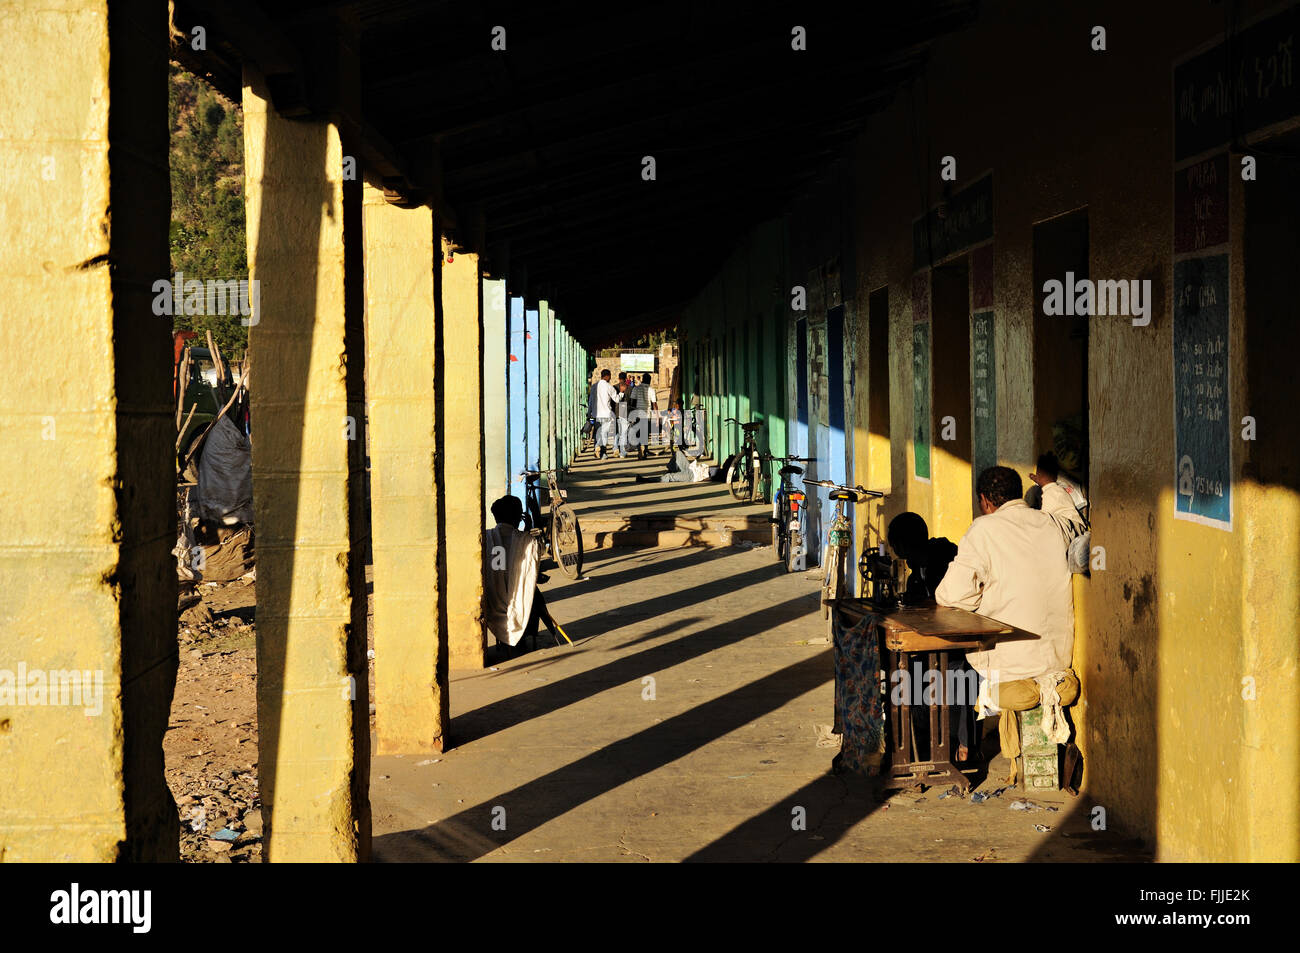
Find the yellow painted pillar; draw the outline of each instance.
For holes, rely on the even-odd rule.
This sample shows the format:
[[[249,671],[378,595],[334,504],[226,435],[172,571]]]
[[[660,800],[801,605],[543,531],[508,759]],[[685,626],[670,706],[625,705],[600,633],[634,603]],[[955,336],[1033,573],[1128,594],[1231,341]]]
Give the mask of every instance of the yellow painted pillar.
[[[174,861],[178,855],[178,819],[164,779],[161,747],[176,676],[175,485],[169,317],[154,315],[152,283],[168,277],[167,6],[162,0],[114,3],[111,26],[107,0],[7,3],[0,12],[0,30],[12,40],[0,64],[0,208],[4,208],[3,266],[0,270],[0,377],[4,389],[0,465],[0,653],[0,861]]]
[[[364,494],[364,351],[360,181],[344,179],[344,147],[338,126],[330,121],[286,120],[273,110],[263,77],[246,66],[243,92],[249,278],[261,284],[261,308],[250,331],[254,506],[258,556],[258,612],[257,625],[259,768],[268,861],[347,861],[367,859],[370,843],[368,690],[366,660],[366,591],[363,560],[367,523]]]
[[[437,295],[435,283],[440,249],[433,212],[427,208],[401,209],[386,202],[380,189],[366,186],[364,209],[370,412],[372,548],[374,555],[374,625],[377,750],[381,753],[441,751],[448,721],[445,569],[440,565],[442,496],[437,479],[439,445],[437,417]]]
[[[483,484],[484,429],[483,424],[481,285],[478,255],[457,252],[449,263],[443,255],[440,298],[443,335],[443,428],[446,450],[441,456],[444,472],[440,483],[453,504],[445,506],[448,638],[452,668],[482,668],[486,662],[483,610],[483,542],[485,519]]]

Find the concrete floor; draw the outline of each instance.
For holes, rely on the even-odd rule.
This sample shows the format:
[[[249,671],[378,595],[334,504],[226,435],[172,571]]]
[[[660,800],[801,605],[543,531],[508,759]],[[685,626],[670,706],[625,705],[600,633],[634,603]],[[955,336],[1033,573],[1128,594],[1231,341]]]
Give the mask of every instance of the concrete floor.
[[[775,561],[770,546],[599,551],[590,555],[587,580],[573,583],[554,571],[545,590],[554,615],[576,644],[541,648],[487,670],[452,672],[452,748],[439,757],[375,757],[371,784],[375,859],[384,861],[907,860],[979,861],[1145,859],[1138,845],[1089,829],[1085,805],[1063,794],[1035,795],[1031,812],[1010,809],[1021,793],[1010,790],[979,804],[937,790],[878,797],[870,781],[827,773],[835,749],[817,746],[817,726],[832,722],[832,663],[814,573],[787,575]],[[1007,763],[998,758],[990,767],[994,778],[1006,776]]]

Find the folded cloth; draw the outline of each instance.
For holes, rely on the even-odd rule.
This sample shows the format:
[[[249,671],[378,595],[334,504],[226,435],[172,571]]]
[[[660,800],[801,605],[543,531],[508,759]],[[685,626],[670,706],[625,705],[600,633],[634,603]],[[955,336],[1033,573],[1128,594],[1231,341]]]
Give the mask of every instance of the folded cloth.
[[[880,683],[879,625],[883,621],[880,615],[869,612],[856,620],[838,611],[833,613],[833,650],[835,670],[835,689],[836,721],[842,732],[842,747],[837,759],[838,770],[867,775],[876,773],[885,744],[884,727],[884,706]]]
[[[1035,681],[1039,689],[1042,712],[1042,728],[1048,739],[1056,744],[1063,744],[1069,741],[1070,730],[1057,689],[1059,684],[1071,675],[1070,670],[1062,670],[1036,677]]]
[[[979,680],[979,685],[976,702],[977,720],[981,720],[987,717],[998,714],[1000,710],[993,700],[991,693],[992,682],[986,677],[980,675]]]

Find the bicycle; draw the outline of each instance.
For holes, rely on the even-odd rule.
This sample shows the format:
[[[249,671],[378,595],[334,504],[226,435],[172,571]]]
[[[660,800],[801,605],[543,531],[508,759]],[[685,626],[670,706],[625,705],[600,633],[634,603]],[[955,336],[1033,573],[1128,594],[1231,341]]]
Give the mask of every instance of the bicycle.
[[[566,575],[576,579],[581,577],[583,556],[583,542],[577,514],[567,502],[567,492],[559,487],[554,468],[543,471],[529,470],[522,471],[526,484],[526,502],[525,514],[526,528],[538,541],[543,554],[549,556]],[[538,482],[543,473],[546,477],[550,511],[544,519],[541,512],[541,489]]]
[[[830,498],[835,504],[827,536],[824,561],[825,569],[822,585],[822,610],[824,619],[830,620],[832,609],[830,603],[840,597],[840,588],[848,581],[846,575],[848,560],[852,553],[852,524],[845,512],[845,503],[851,501],[856,504],[864,503],[867,499],[884,497],[883,492],[868,490],[860,486],[849,487],[826,480],[801,480],[805,486],[820,486],[830,490]],[[847,596],[853,596],[851,583]]]
[[[681,426],[682,449],[690,456],[701,457],[706,454],[707,444],[707,438],[701,406],[697,403],[685,411]]]
[[[737,423],[743,431],[742,446],[736,455],[727,475],[727,480],[732,496],[737,500],[743,502],[753,502],[757,497],[759,466],[761,455],[756,443],[756,431],[763,427],[761,422],[742,423],[734,418],[726,418],[725,423]]]
[[[788,572],[802,570],[803,543],[802,534],[802,514],[805,495],[793,486],[792,477],[801,475],[805,471],[794,462],[813,462],[815,458],[790,456],[786,457],[765,454],[761,458],[766,461],[781,461],[786,463],[779,470],[779,483],[773,497],[772,522],[772,538],[777,560],[784,564]]]
[[[589,451],[594,454],[596,443],[598,424],[596,418],[590,416],[589,409],[586,404],[580,404],[579,408],[586,421],[580,432],[581,440],[580,452],[584,453]]]

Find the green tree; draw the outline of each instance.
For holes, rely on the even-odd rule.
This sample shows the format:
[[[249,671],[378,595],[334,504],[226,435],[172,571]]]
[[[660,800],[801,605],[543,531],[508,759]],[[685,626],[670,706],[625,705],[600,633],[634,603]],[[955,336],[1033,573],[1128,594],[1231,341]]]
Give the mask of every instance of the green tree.
[[[245,229],[242,113],[190,73],[172,65],[169,86],[170,164],[172,215],[170,230],[170,254],[172,273],[182,271],[189,280],[248,278]],[[247,331],[238,313],[223,315],[174,315],[174,328],[198,330],[201,342],[209,329],[226,358],[241,359],[247,346]]]

